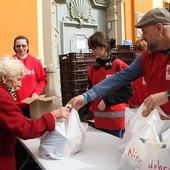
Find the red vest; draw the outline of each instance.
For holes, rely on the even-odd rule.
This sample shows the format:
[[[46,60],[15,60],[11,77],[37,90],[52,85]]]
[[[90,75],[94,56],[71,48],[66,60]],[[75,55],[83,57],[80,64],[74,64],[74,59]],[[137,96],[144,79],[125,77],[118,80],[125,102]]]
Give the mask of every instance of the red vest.
[[[124,129],[124,114],[125,108],[127,105],[128,104],[124,103],[113,105],[107,105],[104,111],[100,111],[98,108],[98,103],[103,99],[101,98],[93,101],[90,108],[90,111],[92,111],[94,115],[94,124],[96,128],[99,128],[111,130],[117,130]],[[104,79],[108,77],[110,75],[112,75],[128,66],[128,65],[119,59],[115,59],[112,64],[112,66],[111,68],[107,70],[103,67],[101,67],[97,70],[94,69],[94,64],[91,65],[88,70],[88,75],[93,86],[100,82]]]
[[[135,106],[133,107],[137,106],[139,107],[144,101],[145,98],[148,97],[146,86],[146,82],[143,76],[137,79],[138,80],[133,81],[133,95],[131,101],[131,106]]]
[[[170,55],[165,55],[157,51],[152,54],[147,54],[149,53],[145,50],[142,55],[141,62],[142,60],[142,64],[143,74],[146,82],[148,94],[149,95],[160,92],[167,91],[169,88],[170,90]],[[170,115],[170,102],[160,106],[165,113]]]

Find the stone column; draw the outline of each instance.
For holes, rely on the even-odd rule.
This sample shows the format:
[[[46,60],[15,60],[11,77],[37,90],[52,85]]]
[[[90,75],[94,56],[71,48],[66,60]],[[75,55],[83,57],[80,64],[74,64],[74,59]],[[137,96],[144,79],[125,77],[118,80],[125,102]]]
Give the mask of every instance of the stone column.
[[[107,13],[107,32],[109,37],[111,38],[115,38],[116,40],[116,44],[117,44],[121,45],[123,42],[125,36],[124,23],[124,0],[110,0],[110,2],[109,6],[106,11]]]
[[[43,30],[44,48],[44,60],[46,67],[46,72],[48,77],[48,81],[46,89],[45,88],[45,93],[48,94],[57,96],[61,97],[60,82],[60,78],[59,80],[58,74],[56,58],[56,50],[54,40],[55,42],[55,22],[54,24],[56,14],[55,7],[55,1],[53,0],[48,0],[50,1],[44,0],[42,0],[43,15],[42,15],[44,23],[43,24]],[[57,106],[59,106],[61,102],[59,99],[57,102]]]

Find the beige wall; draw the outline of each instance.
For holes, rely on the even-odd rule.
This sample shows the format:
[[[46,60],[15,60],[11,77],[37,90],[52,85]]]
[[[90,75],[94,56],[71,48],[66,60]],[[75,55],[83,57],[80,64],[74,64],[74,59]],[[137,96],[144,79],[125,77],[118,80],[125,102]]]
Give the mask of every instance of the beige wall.
[[[149,0],[143,0],[143,2],[142,2],[139,0],[134,0],[128,1],[130,0],[125,0],[125,35],[127,40],[132,40],[133,44],[136,40],[137,36],[136,28],[134,26],[136,23],[136,12],[145,13],[151,9],[153,8],[153,2],[151,0],[147,1]]]
[[[142,0],[144,1],[138,0],[134,0],[128,1],[130,0],[125,0],[125,39],[130,40],[132,40],[133,44],[136,41],[137,37],[137,31],[135,27],[134,26],[136,23],[136,12],[145,13],[151,9],[154,8],[159,7],[163,7],[163,0]]]
[[[56,60],[57,52],[56,43],[57,39],[62,33],[55,29],[56,16],[55,5],[54,0],[0,0],[0,21],[1,25],[0,38],[0,56],[7,54],[14,54],[13,47],[13,41],[16,36],[21,34],[27,36],[30,41],[30,52],[32,55],[41,59],[42,63],[46,65],[47,74],[49,75],[49,81],[47,89],[47,93],[54,94],[60,97],[60,90],[59,83],[60,79],[59,74],[59,68],[56,75]],[[144,13],[153,8],[158,6],[162,7],[163,0],[143,0],[143,2],[140,0],[109,0],[115,3],[115,2],[119,2],[119,7],[120,5],[122,10],[120,14],[120,10],[118,17],[123,14],[124,10],[125,11],[124,15],[121,20],[124,24],[124,26],[121,25],[119,21],[119,27],[124,27],[120,29],[124,31],[125,26],[125,32],[120,32],[121,36],[126,39],[131,40],[134,42],[136,41],[136,30],[134,26],[136,22],[136,12]],[[67,1],[62,0],[64,1],[59,2],[64,3]],[[61,43],[60,41],[57,43]]]
[[[0,0],[0,21],[1,25],[0,38],[0,56],[7,54],[14,54],[13,47],[13,41],[15,37],[22,34],[28,37],[30,41],[30,53],[35,56],[37,57],[38,55],[38,28],[37,23],[38,25],[37,18],[37,1],[35,0]]]
[[[0,38],[0,56],[7,54],[14,54],[13,47],[13,41],[16,36],[21,34],[27,36],[30,41],[30,53],[34,56],[40,58],[44,65],[44,60],[47,65],[49,60],[51,63],[51,59],[43,59],[49,49],[47,51],[46,48],[49,44],[54,47],[53,41],[47,42],[43,40],[45,36],[51,37],[43,33],[43,32],[47,33],[52,31],[53,27],[50,28],[50,24],[46,24],[48,20],[44,21],[45,17],[43,17],[44,12],[51,15],[48,5],[46,10],[42,6],[42,2],[46,2],[47,0],[41,1],[43,0],[16,0],[18,1],[11,0],[3,1],[5,0],[0,0],[0,21],[1,25]],[[136,12],[144,13],[151,9],[155,7],[163,7],[163,0],[143,0],[143,2],[140,0],[125,0],[124,7],[125,12],[124,16],[125,28],[125,39],[129,40],[136,41],[136,30],[134,26],[136,22]],[[50,57],[55,57],[53,50],[50,50],[52,55],[54,55]],[[53,0],[48,0],[48,2],[50,5]],[[51,16],[47,17],[45,18],[51,18]],[[48,25],[48,31],[46,28]],[[45,28],[45,31],[42,29]]]

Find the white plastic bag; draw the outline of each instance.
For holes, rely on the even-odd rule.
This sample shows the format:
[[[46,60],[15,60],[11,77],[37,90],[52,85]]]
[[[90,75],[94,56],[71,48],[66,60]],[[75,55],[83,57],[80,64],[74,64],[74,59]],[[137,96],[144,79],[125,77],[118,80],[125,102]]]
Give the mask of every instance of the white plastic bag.
[[[72,111],[70,113],[69,119],[58,119],[56,122],[56,126],[54,131],[52,132],[47,133],[46,135],[42,136],[39,149],[40,155],[45,158],[52,159],[63,159],[69,157],[74,154],[81,150],[84,144],[86,135],[86,132],[88,125],[89,124],[80,122],[79,116],[76,110],[74,109],[72,109]]]
[[[147,110],[146,109],[146,107],[143,103],[137,110],[133,116],[131,118],[125,129],[125,132],[123,137],[122,140],[123,141],[119,148],[119,151],[123,153],[126,146],[129,141],[133,136],[136,132],[141,131],[141,127],[142,128],[154,117],[159,117],[159,119],[155,120],[159,122],[159,124],[157,124],[157,127],[158,129],[162,127],[164,122],[162,120],[162,124],[160,120],[160,115],[165,116],[163,117],[167,117],[167,115],[162,111],[160,107],[158,107],[152,111],[149,115],[144,117],[143,115],[143,111]]]
[[[167,144],[166,148],[170,150],[170,128],[167,129],[169,130],[167,130],[161,134],[161,138],[162,142]]]
[[[137,111],[137,108],[133,108],[127,107],[125,109],[125,129],[127,127],[131,119]]]
[[[140,127],[140,130],[136,131],[125,148],[125,149],[122,156],[120,161],[118,170],[126,170],[124,169],[133,170],[140,170],[155,169],[159,169],[161,170],[166,169],[170,169],[170,163],[169,159],[170,155],[170,151],[168,147],[169,143],[166,143],[166,139],[165,139],[161,141],[160,134],[160,130],[161,132],[162,128],[159,129],[158,127],[162,127],[163,123],[169,122],[169,120],[164,121],[152,114],[153,115],[151,119],[146,123],[144,123],[143,127]],[[170,123],[167,123],[166,125],[166,126]],[[164,137],[167,138],[168,136]]]

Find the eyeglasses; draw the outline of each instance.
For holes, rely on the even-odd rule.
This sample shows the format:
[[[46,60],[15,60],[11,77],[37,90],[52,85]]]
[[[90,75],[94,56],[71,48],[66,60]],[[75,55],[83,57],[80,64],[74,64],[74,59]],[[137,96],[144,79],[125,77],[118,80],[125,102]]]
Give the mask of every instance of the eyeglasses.
[[[89,52],[93,52],[99,49],[99,48],[103,48],[105,46],[95,46],[97,47],[93,47],[89,48]]]
[[[16,48],[21,48],[19,47],[25,48],[28,46],[24,44],[19,44],[21,45],[15,45]]]
[[[93,52],[98,48],[96,47],[92,47],[94,48],[89,48],[89,52]]]

